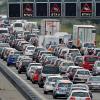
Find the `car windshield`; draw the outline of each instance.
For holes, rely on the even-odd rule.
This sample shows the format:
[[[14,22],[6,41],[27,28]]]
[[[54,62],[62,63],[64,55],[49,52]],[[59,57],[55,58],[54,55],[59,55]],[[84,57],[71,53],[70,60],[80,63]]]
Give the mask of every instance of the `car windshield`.
[[[88,71],[78,71],[77,74],[84,75],[90,75]]]
[[[16,27],[22,27],[22,23],[17,23],[13,26]]]
[[[63,63],[62,66],[73,66],[75,64],[71,63]]]
[[[3,33],[8,33],[8,30],[0,30],[0,34]]]
[[[93,63],[100,58],[96,57],[92,57],[94,56],[90,57],[86,57],[85,60],[87,62]]]
[[[72,86],[72,83],[59,83],[58,87],[68,87],[68,88]]]
[[[74,92],[73,91],[72,96],[79,97],[89,97],[89,94],[86,92]]]
[[[63,78],[59,77],[52,77],[48,79],[50,83],[51,82],[56,82],[57,80],[61,80]]]
[[[89,81],[99,81],[100,83],[100,77],[91,77],[90,76]]]
[[[42,72],[46,74],[59,74],[60,73],[59,68],[60,67],[56,67],[47,66],[43,67],[43,68]]]
[[[42,65],[37,63],[35,64],[31,64],[31,66],[40,66]]]
[[[51,56],[51,57],[46,58],[49,60],[49,61],[53,59],[54,60],[58,58],[56,57]]]
[[[34,50],[34,47],[29,47],[26,49],[30,50]]]
[[[94,49],[94,44],[90,43],[86,43],[85,45],[84,43],[84,47],[92,48],[93,47]]]
[[[72,88],[87,88],[87,86],[85,85],[73,85]]]
[[[79,51],[80,50],[69,50],[69,53],[77,53],[78,55]]]
[[[19,55],[24,53],[23,52],[14,52],[15,55]]]

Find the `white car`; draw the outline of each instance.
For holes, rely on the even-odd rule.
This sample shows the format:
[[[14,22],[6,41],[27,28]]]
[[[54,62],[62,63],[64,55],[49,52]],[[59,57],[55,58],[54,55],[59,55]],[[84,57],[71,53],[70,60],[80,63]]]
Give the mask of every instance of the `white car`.
[[[91,100],[91,99],[90,95],[88,91],[80,90],[75,90],[71,91],[71,92],[67,100]]]
[[[44,86],[44,94],[46,94],[51,91],[53,91],[54,85],[55,87],[55,82],[58,80],[60,80],[64,78],[59,75],[51,76],[52,75],[48,76],[47,76]]]
[[[32,75],[33,75],[35,69],[38,68],[42,68],[42,65],[39,63],[30,63],[27,68],[27,69],[26,73],[27,79],[32,79]]]
[[[35,50],[35,46],[31,45],[33,46],[27,46],[25,49],[24,53],[25,55],[29,55],[29,56],[33,55],[33,54]]]
[[[93,69],[93,75],[100,75],[100,61],[96,61],[94,64]]]
[[[71,87],[73,83],[71,81],[67,80],[58,80],[55,85],[54,89],[53,90],[53,98],[56,99],[58,97],[62,97],[60,96],[64,97],[68,97],[71,89]]]
[[[77,70],[74,75],[73,80],[74,83],[83,83],[87,82],[88,79],[91,75],[90,71],[85,69],[77,69]]]

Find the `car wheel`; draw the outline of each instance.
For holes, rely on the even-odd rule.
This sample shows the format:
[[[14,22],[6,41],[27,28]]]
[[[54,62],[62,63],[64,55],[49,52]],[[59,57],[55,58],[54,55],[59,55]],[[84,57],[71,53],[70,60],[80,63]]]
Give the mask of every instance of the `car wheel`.
[[[21,74],[21,72],[22,71],[18,70],[18,74]]]
[[[53,93],[53,98],[56,99],[58,97],[54,94]]]
[[[9,62],[8,64],[7,62],[7,66],[10,66]]]
[[[48,92],[44,90],[44,94],[48,94]]]
[[[44,88],[43,87],[41,83],[38,84],[40,88]]]

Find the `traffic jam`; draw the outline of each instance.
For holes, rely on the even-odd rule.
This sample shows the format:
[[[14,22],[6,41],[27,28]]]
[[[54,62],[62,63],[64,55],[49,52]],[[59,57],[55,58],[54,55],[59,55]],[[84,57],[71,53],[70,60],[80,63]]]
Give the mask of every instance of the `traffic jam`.
[[[82,35],[82,30],[87,29],[91,32],[95,32],[95,30],[94,26],[90,25],[74,25],[73,28],[75,30],[76,27],[76,31],[74,31],[73,30],[73,35],[63,32],[57,32],[54,34],[46,32],[46,34],[41,34],[40,29],[43,27],[38,27],[37,23],[34,22],[34,23],[26,21],[20,20],[15,20],[13,21],[3,21],[0,27],[0,58],[4,61],[6,62],[7,67],[15,67],[19,75],[20,74],[25,74],[28,81],[29,80],[34,84],[32,85],[37,84],[37,86],[43,90],[44,95],[48,95],[50,92],[52,95],[53,99],[61,98],[62,100],[63,96],[66,100],[93,100],[93,92],[98,91],[99,93],[100,87],[100,48],[97,48],[95,44],[95,38],[94,34],[90,38],[89,33],[86,37],[85,35],[84,31]],[[81,43],[79,40],[79,35],[77,40],[77,28],[78,30],[80,26],[81,27],[79,32],[80,32],[82,37],[83,35],[85,37],[82,39],[81,37]]]

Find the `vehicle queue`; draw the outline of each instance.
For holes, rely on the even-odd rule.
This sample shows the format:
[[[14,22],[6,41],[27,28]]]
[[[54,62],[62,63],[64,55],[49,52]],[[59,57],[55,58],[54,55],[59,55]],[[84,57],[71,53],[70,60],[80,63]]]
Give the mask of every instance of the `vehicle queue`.
[[[39,46],[39,38],[40,36],[34,33],[29,32],[21,37],[22,36],[17,36],[18,31],[14,34],[10,34],[9,32],[6,34],[1,33],[6,39],[4,43],[4,41],[0,41],[0,58],[7,62],[7,66],[9,67],[12,65],[16,67],[16,70],[18,70],[18,74],[25,73],[28,80],[32,81],[33,85],[36,84],[41,88],[43,88],[44,93],[46,96],[49,92],[53,92],[52,93],[53,98],[64,97],[68,100],[93,100],[93,98],[92,91],[99,90],[100,88],[100,75],[99,77],[100,71],[100,62],[98,54],[100,53],[100,48],[98,48],[98,49],[94,47],[90,48],[86,45],[84,52],[84,55],[82,52],[82,55],[80,49],[74,48],[68,44],[64,44],[62,43],[58,45],[56,44],[49,44],[45,47],[41,46]]]

